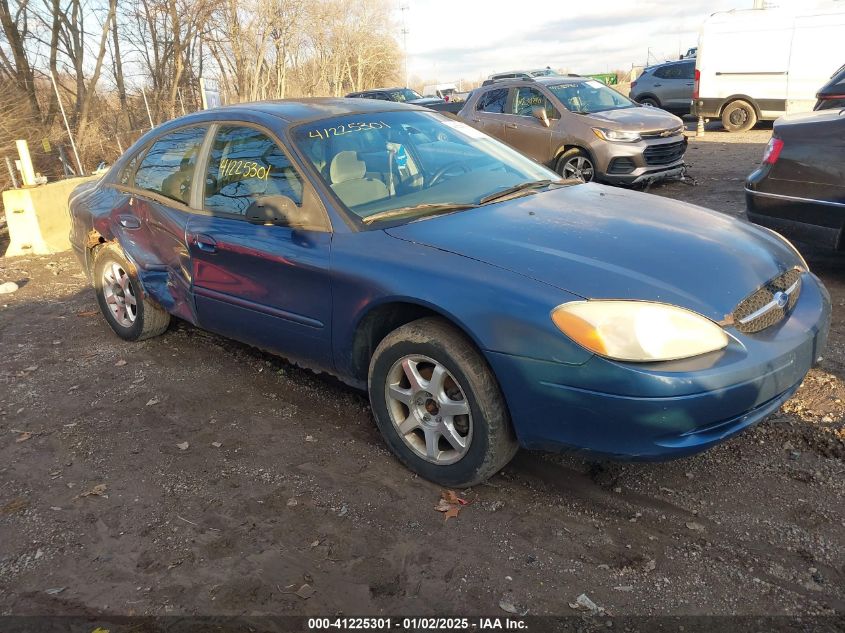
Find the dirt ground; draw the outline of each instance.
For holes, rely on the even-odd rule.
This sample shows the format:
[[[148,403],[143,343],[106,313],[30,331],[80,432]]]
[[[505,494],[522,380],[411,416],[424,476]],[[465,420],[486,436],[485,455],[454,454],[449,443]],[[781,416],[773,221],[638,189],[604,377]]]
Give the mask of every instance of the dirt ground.
[[[582,592],[611,615],[776,614],[809,616],[845,612],[845,258],[813,252],[809,262],[831,291],[834,307],[833,328],[825,361],[810,373],[797,395],[761,425],[700,456],[663,464],[591,463],[575,457],[521,451],[511,465],[489,482],[464,494],[474,502],[448,522],[434,509],[442,490],[410,474],[388,453],[375,428],[365,395],[258,351],[177,322],[164,336],[134,345],[112,336],[72,255],[0,259],[0,281],[19,281],[20,290],[0,300],[0,614],[308,614],[505,614],[502,604],[536,615],[577,613],[569,606]],[[651,191],[737,215],[743,213],[743,179],[758,163],[770,129],[735,135],[715,131],[691,142],[688,158],[696,185],[676,183],[655,186]]]

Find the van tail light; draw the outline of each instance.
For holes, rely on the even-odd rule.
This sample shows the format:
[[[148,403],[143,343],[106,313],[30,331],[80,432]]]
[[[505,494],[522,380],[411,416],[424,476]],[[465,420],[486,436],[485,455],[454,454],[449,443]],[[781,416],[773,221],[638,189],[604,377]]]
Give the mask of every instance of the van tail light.
[[[696,67],[694,74],[694,87],[692,99],[697,100],[699,97],[700,75],[700,70]]]
[[[783,147],[784,143],[780,138],[772,137],[766,147],[763,157],[763,164],[773,165],[777,162]]]

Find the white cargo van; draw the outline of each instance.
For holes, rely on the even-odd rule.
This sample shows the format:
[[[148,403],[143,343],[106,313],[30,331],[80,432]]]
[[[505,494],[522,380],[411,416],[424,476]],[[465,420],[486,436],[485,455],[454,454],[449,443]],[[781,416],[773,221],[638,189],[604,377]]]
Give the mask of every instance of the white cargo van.
[[[708,118],[720,118],[727,131],[746,131],[759,120],[773,120],[787,113],[809,111],[813,109],[816,93],[845,61],[845,3],[830,3],[829,8],[796,10],[776,9],[749,9],[715,13],[706,20],[701,28],[696,59],[695,82],[691,110],[693,115]]]

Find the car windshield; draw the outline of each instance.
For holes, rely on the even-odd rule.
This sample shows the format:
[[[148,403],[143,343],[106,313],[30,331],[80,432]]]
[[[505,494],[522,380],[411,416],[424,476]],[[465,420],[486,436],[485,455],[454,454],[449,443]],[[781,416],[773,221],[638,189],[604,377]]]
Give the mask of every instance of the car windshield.
[[[572,81],[546,85],[549,89],[562,103],[570,111],[583,114],[587,114],[599,112],[634,107],[638,106],[631,100],[597,80],[588,80],[586,81]]]
[[[423,97],[413,90],[406,88],[387,92],[392,101],[403,102],[420,99]]]
[[[502,143],[458,121],[447,119],[435,113],[410,110],[403,112],[384,112],[348,115],[311,122],[296,128],[293,139],[325,182],[348,209],[365,223],[377,223],[383,220],[415,219],[494,201],[496,194],[526,195],[561,179],[557,174],[523,156]]]

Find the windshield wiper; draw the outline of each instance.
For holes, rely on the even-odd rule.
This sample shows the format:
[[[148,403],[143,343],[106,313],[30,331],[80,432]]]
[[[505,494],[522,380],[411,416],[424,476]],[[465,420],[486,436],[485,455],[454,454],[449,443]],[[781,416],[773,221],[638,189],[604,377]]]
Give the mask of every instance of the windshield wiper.
[[[365,217],[362,221],[366,224],[370,224],[377,221],[399,218],[405,216],[411,216],[419,213],[432,212],[426,215],[433,215],[472,208],[476,208],[479,205],[468,203],[426,203],[418,205],[387,210]]]
[[[562,183],[562,181],[555,181],[547,179],[543,180],[524,182],[494,193],[489,194],[483,197],[479,201],[480,205],[499,200],[518,192],[532,189],[536,189],[548,186],[554,184]]]

